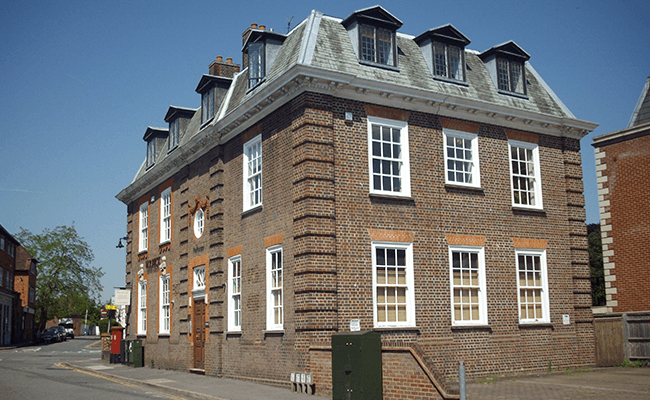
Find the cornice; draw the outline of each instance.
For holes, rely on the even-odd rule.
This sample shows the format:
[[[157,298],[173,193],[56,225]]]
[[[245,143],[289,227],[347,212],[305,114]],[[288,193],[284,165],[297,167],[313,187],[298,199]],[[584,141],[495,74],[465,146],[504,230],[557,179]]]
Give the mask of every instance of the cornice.
[[[140,197],[149,190],[170,177],[181,168],[197,159],[213,147],[227,142],[303,92],[316,92],[384,106],[400,108],[481,123],[554,136],[580,139],[596,128],[599,124],[568,117],[559,117],[431,91],[418,88],[408,87],[358,77],[354,75],[297,64],[290,69],[258,90],[248,94],[248,98],[222,118],[207,125],[175,152],[115,196],[126,204]]]

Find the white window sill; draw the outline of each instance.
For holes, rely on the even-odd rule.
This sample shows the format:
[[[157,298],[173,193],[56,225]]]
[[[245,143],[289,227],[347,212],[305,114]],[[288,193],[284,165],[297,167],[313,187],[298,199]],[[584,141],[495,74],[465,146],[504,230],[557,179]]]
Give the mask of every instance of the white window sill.
[[[529,207],[518,205],[512,205],[512,210],[515,211],[527,211],[534,212],[545,213],[545,211],[543,208],[537,207]]]
[[[519,324],[519,328],[536,328],[549,327],[553,327],[553,324],[547,321],[536,321],[528,322],[520,321]]]
[[[451,328],[453,330],[492,330],[491,325],[487,324],[467,324],[465,325],[452,325]]]
[[[484,188],[480,186],[465,185],[452,182],[446,182],[445,185],[446,188],[459,189],[461,189],[484,192]]]
[[[263,208],[263,205],[261,204],[254,206],[246,209],[242,211],[241,216],[245,216],[246,215],[251,214],[260,210]]]
[[[158,333],[158,337],[169,337],[171,336],[169,332],[161,332],[163,333]]]
[[[266,335],[284,335],[285,332],[284,329],[268,329],[263,331],[263,333]]]
[[[419,331],[420,327],[408,325],[410,326],[377,326],[372,329],[374,331],[379,332],[400,331]]]
[[[372,197],[377,198],[381,198],[399,200],[410,201],[414,201],[414,198],[409,195],[392,194],[386,193],[380,193],[372,192],[368,194],[372,199]]]
[[[242,335],[242,331],[240,330],[228,330],[230,331],[226,331],[225,334],[227,336],[240,336]]]
[[[166,240],[164,241],[160,243],[159,242],[159,247],[164,246],[170,244],[171,244],[171,240]]]

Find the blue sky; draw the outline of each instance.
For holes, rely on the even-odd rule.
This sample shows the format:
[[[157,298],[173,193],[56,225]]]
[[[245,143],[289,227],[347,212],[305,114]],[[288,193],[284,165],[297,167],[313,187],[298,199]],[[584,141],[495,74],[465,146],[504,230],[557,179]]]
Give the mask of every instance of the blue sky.
[[[492,1],[488,2],[396,1],[371,2],[351,1],[247,1],[243,2],[189,1],[16,1],[5,2],[0,18],[0,107],[3,116],[0,134],[0,223],[13,234],[21,227],[37,232],[60,225],[74,225],[95,252],[94,266],[104,269],[102,300],[112,297],[115,287],[125,284],[125,249],[116,249],[117,240],[126,234],[126,207],[114,196],[130,183],[145,156],[146,145],[142,139],[147,126],[166,126],[163,119],[169,105],[198,108],[201,97],[193,90],[218,54],[241,64],[241,33],[254,22],[283,33],[307,17],[313,8],[331,16],[343,18],[358,9],[379,4],[404,22],[401,33],[415,35],[450,22],[471,40],[470,49],[482,51],[512,39],[531,55],[531,64],[577,118],[601,124],[597,129],[581,141],[588,222],[599,222],[592,137],[626,128],[650,69],[650,0],[586,1]]]

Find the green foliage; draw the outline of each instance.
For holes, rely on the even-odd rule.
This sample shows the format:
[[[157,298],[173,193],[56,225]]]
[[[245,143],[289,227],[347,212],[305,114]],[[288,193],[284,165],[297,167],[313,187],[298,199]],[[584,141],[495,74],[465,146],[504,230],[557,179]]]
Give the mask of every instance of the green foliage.
[[[23,228],[16,236],[29,253],[39,261],[38,268],[36,298],[36,318],[39,329],[43,328],[47,320],[57,317],[65,317],[75,313],[85,316],[85,310],[89,308],[89,315],[97,306],[100,292],[103,288],[99,280],[104,274],[99,268],[95,268],[90,265],[94,261],[94,256],[88,244],[79,236],[74,227],[59,226],[51,230],[46,228],[41,234],[34,234]]]
[[[604,274],[602,248],[602,242],[600,228],[600,224],[587,224],[588,242],[589,260],[592,291],[592,305],[597,306],[601,306],[606,304]]]
[[[105,319],[101,319],[97,324],[100,330],[100,333],[107,333],[108,331],[108,318],[103,318]],[[119,323],[115,320],[111,320],[111,327],[119,325]]]
[[[635,368],[644,367],[648,366],[648,360],[638,360],[632,361],[625,359],[622,363],[617,366],[622,367],[628,367]]]

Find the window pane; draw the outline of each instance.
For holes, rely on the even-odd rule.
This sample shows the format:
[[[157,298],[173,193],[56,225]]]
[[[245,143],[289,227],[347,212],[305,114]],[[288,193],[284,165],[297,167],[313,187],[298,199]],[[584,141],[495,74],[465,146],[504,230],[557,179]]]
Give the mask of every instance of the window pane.
[[[440,43],[434,43],[433,47],[434,57],[434,75],[443,77],[447,77],[447,70],[445,52],[445,46]]]
[[[447,50],[449,62],[449,78],[459,80],[463,80],[463,71],[461,51],[459,47],[452,46],[448,46]]]
[[[377,62],[388,65],[394,65],[393,42],[393,35],[391,31],[383,29],[377,29],[377,37],[378,47]]]
[[[361,60],[375,62],[375,51],[374,28],[366,25],[360,25],[359,29],[361,38],[361,51],[360,55]]]

